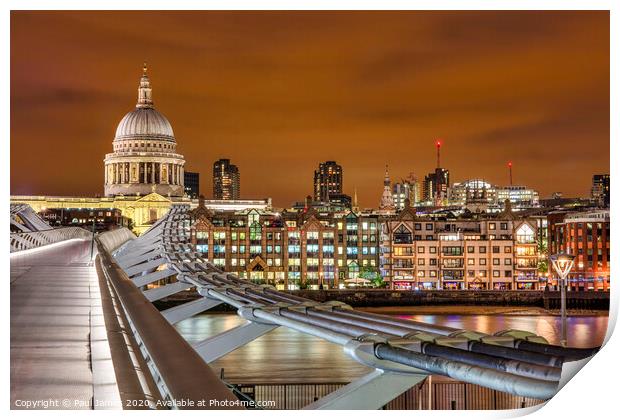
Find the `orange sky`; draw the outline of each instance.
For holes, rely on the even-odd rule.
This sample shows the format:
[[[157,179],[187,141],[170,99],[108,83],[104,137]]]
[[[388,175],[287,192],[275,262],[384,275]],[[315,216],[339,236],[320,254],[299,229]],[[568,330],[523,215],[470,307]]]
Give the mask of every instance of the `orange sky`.
[[[170,119],[188,171],[201,172],[201,192],[210,197],[212,162],[228,156],[241,170],[241,198],[272,197],[276,206],[287,206],[312,192],[313,171],[320,161],[335,160],[343,166],[345,192],[351,194],[356,186],[361,206],[376,207],[381,197],[384,166],[388,163],[393,182],[413,172],[421,178],[435,167],[434,138],[441,137],[444,143],[441,165],[451,170],[451,182],[480,177],[497,184],[508,184],[507,160],[513,160],[514,181],[540,190],[542,198],[561,190],[565,196],[589,195],[592,174],[609,172],[609,13],[603,12],[73,12],[11,12],[11,194],[95,195],[103,193],[103,158],[111,149],[115,129],[122,116],[133,108],[143,60],[148,62],[156,108]]]

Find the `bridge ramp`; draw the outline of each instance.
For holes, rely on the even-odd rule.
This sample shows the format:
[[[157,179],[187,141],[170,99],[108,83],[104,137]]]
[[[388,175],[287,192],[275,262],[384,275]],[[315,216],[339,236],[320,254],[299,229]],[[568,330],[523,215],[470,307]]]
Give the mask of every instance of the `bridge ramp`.
[[[113,391],[116,385],[105,333],[103,337],[107,345],[91,344],[91,336],[101,337],[100,330],[102,323],[101,304],[96,270],[90,259],[91,245],[88,240],[70,240],[42,248],[17,253],[11,257],[10,313],[11,341],[11,408],[18,409],[26,401],[51,401],[49,408],[68,409],[92,409],[94,395],[100,396],[109,401],[112,408],[120,408]],[[111,378],[100,371],[93,374],[92,365],[101,367],[108,359],[110,364],[107,369],[111,374]]]

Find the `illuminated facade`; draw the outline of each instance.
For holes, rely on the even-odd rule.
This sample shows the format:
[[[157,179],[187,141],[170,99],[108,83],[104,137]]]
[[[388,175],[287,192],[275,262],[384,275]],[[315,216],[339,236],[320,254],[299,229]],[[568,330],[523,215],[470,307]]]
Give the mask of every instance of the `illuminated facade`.
[[[135,109],[126,114],[118,125],[113,143],[113,153],[106,154],[104,161],[104,194],[108,197],[122,195],[131,196],[146,195],[152,193],[170,197],[182,197],[184,193],[184,157],[176,152],[176,142],[171,125],[167,119],[154,108],[151,85],[145,65],[138,89],[138,99]]]
[[[448,198],[449,204],[454,205],[472,207],[481,207],[485,209],[490,205],[497,205],[498,197],[496,187],[489,183],[481,179],[472,179],[460,183],[456,183],[449,189]]]
[[[156,193],[152,193],[144,196],[89,197],[65,197],[43,196],[11,196],[10,203],[22,203],[29,204],[36,213],[48,209],[119,209],[123,217],[131,219],[134,233],[139,234],[150,228],[152,222],[164,216],[173,204],[186,204],[196,208],[198,200],[181,197],[165,197]],[[271,209],[271,199],[264,200],[205,200],[205,206],[213,211],[240,211],[252,208],[261,210]]]
[[[610,215],[609,210],[592,210],[584,212],[553,212],[548,215],[548,233],[549,255],[565,252],[575,256],[575,265],[568,276],[569,286],[575,290],[609,290],[610,268]],[[555,285],[556,281],[552,275],[550,284]]]
[[[220,159],[213,164],[213,195],[215,199],[222,200],[238,200],[240,196],[240,176],[239,171],[236,165],[231,164],[229,159]]]
[[[496,186],[482,179],[473,179],[453,184],[448,191],[448,201],[450,205],[466,207],[474,212],[477,209],[484,211],[497,211],[503,209],[507,199],[513,208],[517,210],[531,208],[539,206],[539,196],[538,192],[525,186],[510,186],[502,187]]]
[[[340,288],[366,271],[378,271],[379,235],[378,215],[367,216],[350,212],[345,214],[321,213],[312,208],[307,211],[277,213],[253,209],[240,212],[225,212],[215,213],[200,205],[193,213],[191,231],[191,237],[199,252],[203,253],[213,264],[239,276],[260,283],[269,283],[280,289],[317,288]]]
[[[536,221],[516,218],[510,210],[492,218],[477,220],[470,219],[436,220],[418,218],[412,208],[408,206],[395,217],[386,219],[382,223],[382,252],[380,264],[384,280],[394,289],[465,289],[487,290],[540,289],[536,271],[537,253],[535,235]]]
[[[539,196],[538,192],[525,186],[512,185],[514,186],[498,187],[497,190],[497,196],[498,204],[503,204],[507,200],[509,200],[513,208],[518,210],[521,209],[525,209],[539,206]]]
[[[408,199],[410,203],[419,203],[422,199],[418,182],[413,172],[407,179],[404,179],[400,182],[392,184],[392,193],[394,205],[399,212],[405,208],[405,201]]]

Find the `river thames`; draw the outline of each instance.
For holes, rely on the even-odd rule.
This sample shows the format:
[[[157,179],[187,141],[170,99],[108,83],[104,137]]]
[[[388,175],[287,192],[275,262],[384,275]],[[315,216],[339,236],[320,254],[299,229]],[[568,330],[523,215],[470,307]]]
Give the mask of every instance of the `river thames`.
[[[232,352],[209,365],[218,373],[224,368],[225,380],[234,383],[313,383],[350,382],[371,370],[348,358],[339,346],[311,336],[288,329],[284,327],[280,327],[275,330]],[[514,329],[530,331],[544,337],[552,344],[559,344],[560,328],[560,317],[551,315],[507,314],[472,315],[438,314],[392,315],[397,317],[435,324],[478,331],[491,334],[501,330]],[[179,332],[192,343],[206,338],[247,322],[233,313],[207,313],[182,321],[176,325]],[[608,316],[581,315],[568,317],[568,338],[569,346],[578,347],[593,347],[601,345],[606,335]]]

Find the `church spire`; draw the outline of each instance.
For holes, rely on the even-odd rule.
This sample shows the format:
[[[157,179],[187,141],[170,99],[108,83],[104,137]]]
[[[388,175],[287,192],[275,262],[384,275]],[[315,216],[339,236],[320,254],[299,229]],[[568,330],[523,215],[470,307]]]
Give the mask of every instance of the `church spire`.
[[[138,91],[138,99],[136,107],[141,108],[149,108],[153,106],[152,95],[152,91],[149,79],[147,73],[147,64],[148,63],[144,62],[143,67],[143,74],[140,80],[140,83]]]
[[[380,206],[380,210],[392,211],[395,209],[391,189],[391,183],[388,170],[388,166],[387,163],[385,169],[384,184],[384,188],[381,199]]]
[[[388,169],[388,165],[386,164],[385,168],[384,185],[389,187],[391,184]]]

